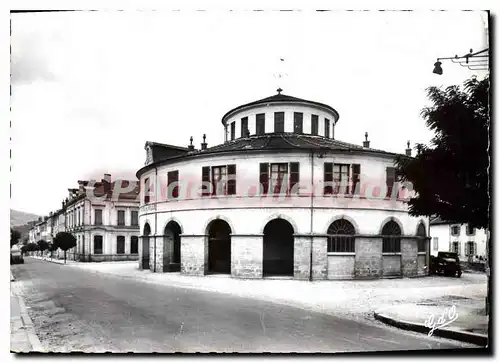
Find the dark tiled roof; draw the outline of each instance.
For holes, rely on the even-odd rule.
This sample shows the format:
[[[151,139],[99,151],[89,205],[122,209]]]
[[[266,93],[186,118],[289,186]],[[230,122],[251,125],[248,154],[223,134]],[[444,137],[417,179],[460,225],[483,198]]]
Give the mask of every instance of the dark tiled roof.
[[[294,102],[304,102],[308,103],[328,109],[336,115],[338,120],[339,116],[337,111],[332,107],[328,105],[321,103],[307,100],[295,97],[282,94],[278,94],[255,101],[245,104],[239,106],[232,109],[225,114],[222,118],[222,122],[224,125],[225,118],[230,114],[237,110],[242,109],[246,107],[269,103],[274,102],[281,102],[285,103]]]
[[[153,165],[157,165],[163,162],[179,160],[185,157],[220,153],[231,152],[258,151],[269,151],[276,150],[276,152],[287,150],[308,150],[339,151],[357,151],[370,152],[394,156],[397,154],[381,150],[369,148],[365,148],[361,146],[319,136],[315,136],[303,134],[287,133],[270,133],[262,135],[241,138],[202,150],[196,150],[188,152],[183,155],[170,157],[156,160],[151,164],[145,166],[136,173],[137,178],[144,171]]]
[[[450,224],[455,224],[454,222],[450,221],[443,220],[440,216],[435,216],[430,218],[430,225]]]

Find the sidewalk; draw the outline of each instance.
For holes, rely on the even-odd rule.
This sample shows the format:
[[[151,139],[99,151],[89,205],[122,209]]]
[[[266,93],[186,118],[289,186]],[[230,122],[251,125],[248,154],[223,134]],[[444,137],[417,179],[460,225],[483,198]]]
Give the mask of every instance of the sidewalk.
[[[63,259],[52,258],[44,256],[43,257],[39,256],[26,256],[24,257],[31,258],[41,260],[49,262],[61,264],[65,264]],[[81,262],[67,259],[66,262],[67,265],[78,264],[83,263]]]

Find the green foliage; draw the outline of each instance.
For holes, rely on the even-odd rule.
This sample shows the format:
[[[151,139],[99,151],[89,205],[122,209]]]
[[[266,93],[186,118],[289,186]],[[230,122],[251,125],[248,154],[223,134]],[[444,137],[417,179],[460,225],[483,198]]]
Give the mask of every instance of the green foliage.
[[[20,232],[11,228],[10,231],[10,243],[11,247],[16,244],[17,244],[21,236]]]
[[[443,90],[436,87],[428,87],[427,94],[433,105],[422,110],[421,114],[427,125],[435,134],[429,145],[419,145],[421,152],[414,158],[403,156],[397,157],[396,164],[404,180],[412,182],[417,196],[409,201],[409,213],[414,216],[426,215],[427,216],[436,215],[447,221],[455,223],[468,223],[477,228],[489,228],[489,219],[491,184],[489,173],[490,162],[489,107],[489,79],[479,80],[473,78],[464,82],[464,87],[451,86]]]
[[[37,243],[38,247],[38,250],[41,251],[47,250],[49,248],[49,244],[44,240],[39,240]]]
[[[48,250],[52,252],[57,250],[58,248],[54,243],[50,243],[52,244],[49,244]]]
[[[66,251],[76,246],[76,239],[71,233],[65,232],[59,232],[54,239],[53,244],[57,247],[55,248],[60,248],[61,250]]]

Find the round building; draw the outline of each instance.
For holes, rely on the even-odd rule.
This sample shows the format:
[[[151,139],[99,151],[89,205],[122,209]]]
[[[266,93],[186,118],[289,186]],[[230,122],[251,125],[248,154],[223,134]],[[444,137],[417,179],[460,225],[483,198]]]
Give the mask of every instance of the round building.
[[[225,139],[224,144],[208,147],[204,136],[200,149],[191,144],[186,147],[146,142],[147,162],[137,173],[141,188],[139,217],[141,238],[139,246],[139,268],[159,272],[176,272],[191,275],[228,274],[236,278],[262,278],[276,276],[307,280],[373,278],[426,275],[429,256],[428,219],[410,217],[406,200],[412,195],[411,186],[399,184],[394,165],[396,154],[371,148],[367,139],[360,146],[336,140],[335,127],[340,118],[338,112],[329,105],[284,95],[279,88],[276,95],[236,107],[222,117]]]

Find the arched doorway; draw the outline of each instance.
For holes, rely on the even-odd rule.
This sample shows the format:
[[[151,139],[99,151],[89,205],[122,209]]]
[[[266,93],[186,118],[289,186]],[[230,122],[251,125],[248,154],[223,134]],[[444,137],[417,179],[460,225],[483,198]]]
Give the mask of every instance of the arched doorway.
[[[383,237],[383,251],[381,252],[388,253],[401,253],[401,234],[402,234],[400,226],[395,221],[391,220],[386,223],[383,227],[381,233]]]
[[[182,232],[179,224],[174,221],[170,221],[166,226],[164,231],[163,248],[163,272],[167,272],[180,271],[181,253],[181,238],[180,236]]]
[[[287,221],[283,219],[274,219],[267,223],[264,229],[263,246],[263,276],[293,276],[294,270],[294,230],[292,225]]]
[[[149,263],[149,247],[150,243],[149,239],[150,239],[149,235],[151,234],[151,229],[148,223],[147,222],[144,226],[142,240],[142,269],[148,269],[150,268]]]
[[[208,229],[208,273],[231,273],[231,239],[230,235],[232,232],[228,223],[220,219],[216,219],[209,224]]]

